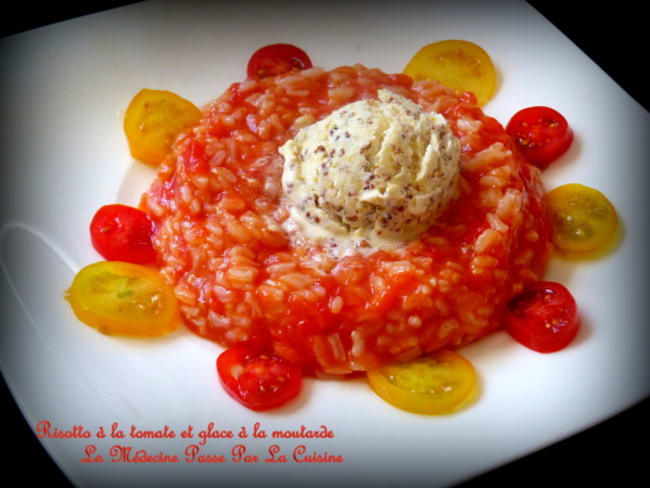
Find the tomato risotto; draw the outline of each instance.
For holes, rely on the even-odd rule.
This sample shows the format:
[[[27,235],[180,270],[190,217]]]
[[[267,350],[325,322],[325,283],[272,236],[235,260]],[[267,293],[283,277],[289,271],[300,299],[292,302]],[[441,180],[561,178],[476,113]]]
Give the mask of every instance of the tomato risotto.
[[[199,123],[180,135],[141,203],[156,225],[154,241],[163,278],[173,285],[185,323],[196,333],[228,347],[248,340],[309,371],[338,375],[372,369],[393,360],[408,360],[438,349],[463,345],[503,326],[503,311],[508,300],[541,277],[550,252],[549,233],[538,169],[522,161],[501,124],[481,112],[472,94],[459,94],[438,84],[355,65],[327,71],[317,68],[236,83],[207,107]],[[334,110],[354,101],[377,98],[378,89],[385,89],[414,101],[425,110],[442,114],[461,144],[459,194],[430,227],[415,240],[396,248],[338,255],[308,239],[288,234],[285,223],[290,213],[282,189],[283,158],[277,150],[300,129],[329,116]]]

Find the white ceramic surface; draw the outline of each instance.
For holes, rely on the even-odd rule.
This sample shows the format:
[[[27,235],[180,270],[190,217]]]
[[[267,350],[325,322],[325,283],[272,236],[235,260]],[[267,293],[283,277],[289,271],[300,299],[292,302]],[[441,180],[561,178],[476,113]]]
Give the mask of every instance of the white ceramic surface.
[[[151,430],[167,425],[179,432],[192,423],[196,434],[210,423],[235,432],[259,422],[266,431],[325,426],[335,432],[335,439],[295,440],[247,439],[241,442],[262,460],[256,464],[197,465],[184,462],[183,449],[194,440],[44,439],[44,446],[71,480],[79,486],[188,486],[248,483],[327,486],[366,482],[378,486],[447,485],[469,477],[561,439],[609,417],[648,395],[647,271],[644,244],[649,234],[644,185],[649,150],[650,116],[545,19],[524,2],[333,4],[298,3],[263,4],[183,2],[138,4],[13,36],[0,42],[3,69],[0,129],[2,172],[0,253],[2,317],[0,366],[14,396],[32,427],[43,419],[64,430],[80,424],[93,433],[116,422],[128,433],[131,425]],[[132,96],[142,87],[169,89],[201,106],[244,76],[247,59],[256,48],[272,42],[293,42],[307,51],[314,63],[328,68],[357,62],[398,73],[421,45],[447,38],[468,39],[488,50],[499,72],[499,89],[484,111],[504,123],[521,107],[548,104],[566,115],[576,134],[570,152],[543,175],[548,188],[574,181],[601,189],[616,206],[626,230],[622,246],[607,259],[584,263],[552,262],[546,278],[563,282],[574,293],[582,312],[582,330],[571,347],[551,355],[540,355],[522,347],[500,332],[462,350],[479,372],[482,392],[474,405],[452,416],[418,417],[393,408],[376,397],[363,382],[307,381],[299,400],[272,413],[252,413],[232,401],[218,385],[213,365],[220,348],[183,330],[160,340],[142,341],[106,337],[79,323],[61,296],[79,268],[100,259],[89,243],[87,226],[97,208],[112,201],[135,204],[154,172],[131,159],[122,130],[122,115]],[[343,454],[343,464],[264,464],[268,447],[276,442],[288,456],[299,443],[314,451]],[[177,465],[110,463],[109,448],[115,444],[180,455]],[[238,440],[212,440],[201,451],[227,455]],[[87,444],[94,444],[107,462],[92,465],[80,462]]]

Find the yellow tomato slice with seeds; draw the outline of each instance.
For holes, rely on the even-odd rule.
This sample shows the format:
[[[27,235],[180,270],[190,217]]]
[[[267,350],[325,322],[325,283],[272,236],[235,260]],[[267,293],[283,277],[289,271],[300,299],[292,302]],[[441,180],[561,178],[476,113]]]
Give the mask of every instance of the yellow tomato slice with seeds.
[[[151,165],[157,166],[170,151],[173,142],[182,130],[196,123],[201,118],[201,111],[192,103],[169,91],[160,90],[142,89],[132,100],[125,114],[124,127],[131,153],[134,158]]]
[[[66,294],[75,314],[81,321],[105,334],[148,337],[163,335],[175,329],[178,324],[177,300],[171,287],[164,283],[157,270],[140,265],[117,261],[107,261],[86,266],[77,273],[70,288]]]
[[[407,363],[398,363],[385,366],[367,373],[369,385],[382,399],[399,408],[411,412],[423,414],[438,414],[451,413],[469,397],[476,389],[476,374],[472,364],[462,356],[452,351],[443,350]]]
[[[608,245],[616,233],[619,224],[617,214],[613,206],[605,196],[598,190],[576,183],[559,186],[545,195],[547,211],[553,226],[552,235],[552,242],[561,251],[572,255],[584,255],[593,253]]]
[[[494,66],[488,54],[479,46],[471,42],[460,40],[444,40],[427,45],[420,49],[407,65],[403,72],[416,80],[435,80],[450,88],[462,92],[470,91],[477,97],[478,105],[483,106],[491,99],[494,93],[496,84],[496,76]]]

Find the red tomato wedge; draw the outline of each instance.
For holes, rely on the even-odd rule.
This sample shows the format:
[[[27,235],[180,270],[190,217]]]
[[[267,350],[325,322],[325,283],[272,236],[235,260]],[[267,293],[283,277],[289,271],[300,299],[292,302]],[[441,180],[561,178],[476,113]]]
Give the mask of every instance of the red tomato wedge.
[[[152,244],[153,225],[146,213],[133,207],[119,204],[102,206],[97,212],[91,222],[90,227],[91,241],[94,247],[107,261],[122,261],[137,264],[153,263],[156,259],[156,254]]]
[[[562,349],[568,345],[577,334],[579,327],[579,321],[577,307],[575,300],[569,291],[563,285],[553,282],[537,282],[528,287],[524,292],[511,300],[507,307],[506,322],[507,330],[514,339],[533,350],[544,353],[554,352]]]
[[[238,345],[224,351],[218,358],[216,363],[218,375],[223,386],[228,394],[240,403],[250,409],[258,411],[271,409],[283,405],[298,395],[301,389],[302,379],[301,370],[296,366],[280,359],[258,353],[248,346]]]
[[[272,44],[258,49],[252,56],[249,61],[247,68],[247,75],[250,77],[257,77],[262,78],[270,76],[274,76],[291,71],[295,71],[307,69],[312,67],[312,63],[309,57],[302,49],[290,44]]]
[[[551,108],[543,106],[536,106],[523,109],[515,114],[506,126],[506,131],[515,142],[528,162],[542,169],[546,168],[568,150],[573,140],[573,133],[566,119],[558,112]]]

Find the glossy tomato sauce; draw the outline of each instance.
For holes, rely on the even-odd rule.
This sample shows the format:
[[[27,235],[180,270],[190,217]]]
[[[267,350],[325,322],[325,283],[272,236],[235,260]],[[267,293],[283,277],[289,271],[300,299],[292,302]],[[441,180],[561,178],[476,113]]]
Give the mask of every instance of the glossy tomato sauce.
[[[521,161],[501,124],[478,109],[471,94],[458,94],[434,82],[418,81],[358,65],[326,71],[319,68],[235,84],[207,107],[199,124],[179,136],[172,155],[159,167],[157,178],[141,202],[156,224],[155,244],[163,277],[174,286],[185,322],[195,333],[226,346],[249,341],[313,372],[340,375],[371,369],[389,361],[411,359],[433,350],[465,344],[503,326],[504,304],[527,284],[541,278],[549,256],[549,226],[543,204],[539,170]],[[460,195],[432,227],[417,239],[395,250],[339,257],[305,239],[292,238],[282,227],[289,214],[281,191],[282,159],[277,149],[300,129],[350,102],[375,97],[379,88],[391,90],[445,116],[462,145]]]

